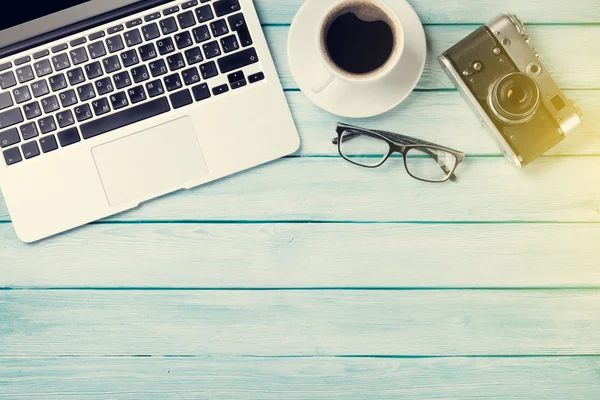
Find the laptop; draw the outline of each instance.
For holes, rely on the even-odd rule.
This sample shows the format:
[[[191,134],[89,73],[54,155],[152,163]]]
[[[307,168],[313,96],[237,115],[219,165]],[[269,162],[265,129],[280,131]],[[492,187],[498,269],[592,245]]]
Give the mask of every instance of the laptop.
[[[9,11],[0,15],[0,186],[18,237],[24,242],[33,242],[138,206],[151,199],[182,189],[189,189],[293,153],[299,147],[299,138],[280,83],[252,0],[55,0],[47,2],[15,2]]]

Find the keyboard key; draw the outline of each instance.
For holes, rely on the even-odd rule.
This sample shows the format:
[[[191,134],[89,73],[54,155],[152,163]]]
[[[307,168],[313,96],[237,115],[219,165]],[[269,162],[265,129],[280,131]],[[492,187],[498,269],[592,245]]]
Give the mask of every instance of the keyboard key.
[[[0,110],[6,109],[14,104],[11,96],[10,92],[1,92],[0,95]]]
[[[172,52],[175,51],[175,48],[172,40],[169,36],[168,38],[164,38],[156,42],[160,55],[164,55]]]
[[[130,21],[125,24],[127,29],[128,28],[129,28],[137,26],[142,24],[143,22],[141,18],[138,18],[138,19],[131,21]]]
[[[16,128],[13,128],[3,132],[0,132],[0,146],[2,149],[20,142],[21,141],[20,136]]]
[[[53,72],[52,67],[49,60],[45,59],[46,60],[41,60],[33,64],[36,72],[37,77],[42,77],[50,74]]]
[[[183,55],[181,53],[177,53],[167,57],[167,63],[171,71],[174,71],[185,67],[185,63]]]
[[[110,53],[112,53],[123,50],[124,48],[124,44],[122,40],[120,35],[115,35],[117,36],[113,36],[106,39],[106,45]]]
[[[137,105],[117,113],[106,116],[81,125],[81,132],[85,140],[111,131],[170,111],[170,107],[168,101],[165,97],[161,98]]]
[[[135,49],[132,49],[125,52],[121,53],[121,57],[122,61],[124,67],[129,67],[139,63],[139,58]]]
[[[128,72],[127,71],[123,71],[113,76],[114,83],[116,88],[119,89],[129,86],[133,83]]]
[[[40,80],[42,81],[35,82],[31,84],[31,88],[34,96],[36,97],[40,97],[45,95],[49,93],[50,91],[48,85],[45,80]]]
[[[146,95],[144,89],[144,87],[140,85],[140,86],[133,87],[129,89],[128,88],[128,93],[130,100],[131,104],[134,104],[142,101],[146,99]]]
[[[21,135],[23,139],[24,140],[28,140],[37,137],[39,134],[35,122],[31,122],[20,126]]]
[[[207,84],[203,83],[204,84],[197,85],[192,88],[192,90],[194,97],[195,101],[200,101],[211,97],[211,94]]]
[[[75,122],[71,111],[69,110],[64,110],[66,111],[59,112],[56,116],[59,127],[62,128],[72,125]]]
[[[77,121],[80,122],[90,119],[93,115],[90,106],[87,104],[83,104],[74,108],[74,111]]]
[[[150,78],[149,73],[146,66],[145,65],[141,65],[141,66],[136,67],[131,70],[131,73],[134,83],[137,83],[142,82],[149,79]]]
[[[203,61],[203,58],[201,50],[199,47],[196,47],[185,51],[185,55],[188,65],[192,65],[200,62]]]
[[[3,89],[7,89],[16,85],[16,79],[12,71],[9,71],[2,74],[0,74],[0,88]]]
[[[0,64],[0,71],[4,71],[12,67],[12,63],[11,62],[8,62]]]
[[[182,5],[182,9],[184,9],[184,10],[192,7],[198,5],[198,1],[196,0],[191,0],[189,1],[188,1],[183,4]]]
[[[48,116],[39,120],[38,123],[40,130],[41,134],[46,134],[53,131],[57,129],[55,121],[53,116]]]
[[[89,35],[88,38],[91,42],[92,41],[96,40],[105,36],[105,32],[101,31]]]
[[[61,90],[67,87],[67,83],[64,74],[60,73],[62,74],[59,74],[49,78],[50,85],[52,90],[56,92],[57,91]]]
[[[76,47],[87,42],[87,39],[84,37],[82,37],[71,41],[70,44],[71,47]]]
[[[107,98],[100,98],[100,99],[92,101],[92,107],[96,116],[99,116],[104,114],[110,112],[110,106]]]
[[[170,17],[160,21],[161,32],[165,35],[167,35],[176,31],[177,31],[178,27],[177,28],[177,23],[174,17]]]
[[[148,15],[144,17],[144,21],[148,22],[157,19],[162,17],[160,16],[162,16],[160,12],[155,12],[155,13]]]
[[[225,53],[228,53],[239,49],[239,44],[235,35],[230,35],[220,40],[221,45]]]
[[[91,80],[99,77],[103,75],[103,71],[101,63],[99,61],[95,61],[95,62],[88,64],[85,66],[85,70],[88,80]]]
[[[221,36],[229,32],[226,21],[223,19],[210,23],[210,27],[212,31],[213,36],[216,37]]]
[[[180,108],[187,105],[191,104],[193,101],[189,90],[187,89],[186,89],[181,91],[174,93],[169,96],[174,109]]]
[[[18,59],[14,60],[14,65],[17,66],[24,64],[31,61],[31,59],[29,56],[25,56]]]
[[[78,87],[77,91],[81,102],[86,101],[95,97],[95,93],[94,88],[92,83],[88,83]]]
[[[74,86],[85,81],[85,76],[82,68],[78,66],[78,68],[71,70],[67,72],[67,76],[70,86]]]
[[[178,6],[174,6],[167,9],[163,10],[163,15],[165,16],[173,14],[179,11],[180,10]]]
[[[213,88],[212,91],[215,96],[225,93],[229,91],[229,88],[227,84],[224,84]]]
[[[265,78],[265,76],[263,72],[260,72],[253,74],[248,77],[248,81],[251,83],[253,83],[264,80]]]
[[[121,67],[119,59],[120,58],[116,55],[105,58],[105,59],[102,60],[106,73],[111,73],[119,70]]]
[[[111,92],[115,89],[114,88],[112,81],[109,77],[108,77],[97,80],[94,84],[96,90],[99,95],[103,95]]]
[[[229,26],[230,24],[232,31],[238,32],[238,36],[241,43],[242,47],[246,47],[252,45],[253,43],[252,39],[243,14],[242,13],[228,17]]]
[[[58,149],[58,145],[56,139],[54,135],[48,135],[50,136],[43,137],[39,140],[40,146],[42,150],[44,153],[48,153]]]
[[[241,87],[246,86],[247,83],[243,71],[239,71],[228,75],[228,80],[230,85],[232,89],[236,89]]]
[[[149,63],[150,71],[153,77],[156,77],[167,73],[169,71],[168,70],[164,61],[164,60],[160,59],[159,60]]]
[[[221,58],[218,61],[219,67],[222,73],[227,73],[232,71],[257,62],[259,61],[259,59],[254,48],[250,48]]]
[[[92,59],[96,59],[100,57],[102,57],[106,55],[106,49],[103,42],[99,41],[88,45],[88,50],[90,55]]]
[[[114,33],[122,31],[124,28],[125,27],[121,24],[107,29],[107,32],[109,35]]]
[[[31,100],[31,95],[29,90],[28,87],[24,86],[13,90],[13,96],[15,100],[18,104]]]
[[[40,104],[36,101],[25,105],[23,108],[24,114],[25,112],[25,118],[29,120],[34,119],[42,115]]]
[[[125,107],[129,104],[127,98],[126,93],[124,92],[118,92],[110,96],[110,100],[113,108],[115,110]],[[85,136],[85,132],[84,134],[84,138],[88,138],[86,137]]]
[[[23,83],[28,82],[34,79],[35,78],[33,70],[30,65],[26,65],[26,66],[21,67],[16,70],[17,80],[18,78],[19,83]]]
[[[57,134],[59,142],[62,147],[66,147],[81,141],[78,129],[75,127],[62,131]]]
[[[187,85],[191,85],[200,82],[201,78],[199,72],[197,68],[194,67],[183,71],[181,72],[185,84]]]
[[[52,62],[54,66],[55,71],[60,71],[70,67],[71,65],[67,54],[63,53],[52,57]]]
[[[45,113],[48,114],[58,110],[60,107],[58,99],[55,95],[52,95],[41,100],[42,107]]]
[[[88,61],[88,56],[85,48],[83,47],[79,47],[81,48],[74,49],[69,52],[73,65],[78,65]]]
[[[61,93],[59,95],[62,107],[65,108],[75,104],[78,102],[76,95],[74,90],[71,89]]]
[[[142,43],[142,38],[139,30],[138,29],[135,29],[128,31],[123,34],[125,41],[128,47],[136,46],[137,45],[141,43]]]
[[[152,43],[148,43],[140,47],[138,50],[140,52],[140,56],[142,59],[142,61],[147,61],[156,58],[157,54],[156,53],[156,49]]]
[[[191,36],[189,32],[186,31],[175,35],[175,43],[178,49],[181,49],[186,48],[193,45],[193,41]]]
[[[241,9],[240,5],[238,0],[217,0],[213,5],[215,12],[218,17],[238,11]]]
[[[206,5],[200,7],[195,10],[197,19],[199,23],[202,23],[210,20],[214,18],[214,16],[211,8],[210,5]]]
[[[43,50],[38,52],[37,52],[33,54],[33,59],[35,59],[36,60],[49,55],[49,51],[47,50]]]
[[[67,49],[68,47],[69,46],[65,43],[58,45],[51,48],[52,53],[57,53]]]
[[[190,27],[196,24],[196,21],[194,15],[192,11],[189,11],[182,13],[177,16],[179,24],[182,30]]]
[[[209,32],[208,26],[204,25],[199,27],[192,30],[196,43],[201,43],[210,39],[211,39],[210,30]]]
[[[155,97],[161,95],[165,93],[164,88],[161,81],[160,80],[156,80],[146,84],[146,88],[148,92],[149,97]]]
[[[22,161],[22,159],[21,154],[18,147],[16,147],[4,151],[3,153],[7,166],[9,166],[13,165]]]
[[[183,86],[181,80],[179,76],[179,74],[173,74],[164,78],[165,87],[166,87],[169,92],[180,89]]]
[[[23,155],[25,159],[30,159],[40,155],[40,151],[37,142],[34,141],[23,144],[21,148]]]
[[[216,64],[212,61],[209,62],[201,65],[200,67],[200,71],[204,80],[214,77],[218,75]]]
[[[218,56],[221,55],[221,51],[219,45],[217,41],[213,41],[205,44],[202,46],[207,60]]]
[[[152,23],[142,27],[142,32],[145,40],[148,41],[158,38],[160,36],[160,32],[158,27],[156,23]]]

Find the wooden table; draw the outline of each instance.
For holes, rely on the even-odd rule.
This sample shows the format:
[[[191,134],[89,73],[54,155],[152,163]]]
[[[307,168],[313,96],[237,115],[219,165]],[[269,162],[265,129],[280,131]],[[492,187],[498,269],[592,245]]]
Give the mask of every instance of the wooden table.
[[[16,239],[5,206],[0,199],[0,379],[0,398],[71,399],[247,399],[407,399],[599,399],[600,395],[600,113],[600,3],[596,0],[485,0],[412,0],[426,28],[429,46],[428,64],[418,88],[405,103],[383,116],[353,123],[401,132],[463,150],[469,155],[456,183],[429,185],[412,180],[394,162],[375,172],[342,162],[330,142],[336,118],[314,107],[299,92],[288,70],[285,47],[290,21],[303,0],[256,0],[302,139],[302,150],[286,159],[196,190],[171,195],[130,212],[30,246]],[[529,34],[555,78],[588,116],[581,131],[522,173],[510,166],[436,63],[435,56],[499,13],[513,11],[530,23]]]

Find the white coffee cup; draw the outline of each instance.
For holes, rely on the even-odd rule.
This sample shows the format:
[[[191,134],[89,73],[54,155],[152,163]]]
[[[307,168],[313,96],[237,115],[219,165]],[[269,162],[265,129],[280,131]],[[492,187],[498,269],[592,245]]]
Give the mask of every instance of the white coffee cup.
[[[352,84],[371,84],[384,79],[399,65],[404,49],[405,42],[403,26],[396,13],[382,0],[337,0],[324,14],[317,26],[317,44],[320,61],[320,71],[314,76],[310,90],[317,96],[337,80]],[[329,29],[334,22],[347,13],[355,14],[361,20],[366,22],[379,21],[385,22],[391,30],[393,37],[393,47],[386,61],[381,65],[370,71],[362,73],[354,73],[346,70],[335,62],[330,55],[327,40]]]

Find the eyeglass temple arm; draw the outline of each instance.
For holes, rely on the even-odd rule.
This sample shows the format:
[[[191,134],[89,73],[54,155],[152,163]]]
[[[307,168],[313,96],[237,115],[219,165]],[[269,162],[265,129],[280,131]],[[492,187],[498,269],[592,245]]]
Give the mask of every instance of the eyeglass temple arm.
[[[414,139],[406,136],[385,131],[373,130],[372,132],[376,133],[387,138],[392,141],[401,144],[415,144],[432,145],[438,147],[442,147],[429,142],[423,141],[418,139]],[[424,151],[432,157],[438,164],[443,171],[447,174],[451,172],[443,165],[439,164],[439,158],[432,152],[427,149],[428,148],[423,148],[422,151]],[[361,132],[356,131],[345,136],[345,140],[350,140],[361,135],[367,134],[368,135],[370,131],[366,130]],[[450,181],[456,181],[457,177],[453,174],[450,174]],[[336,137],[332,141],[333,144],[337,145],[340,139]],[[352,128],[348,129],[352,131]]]

